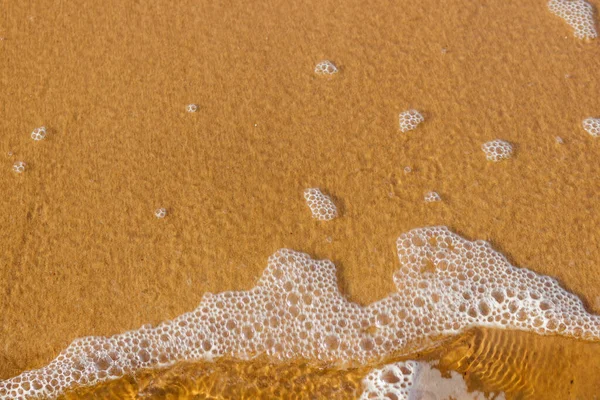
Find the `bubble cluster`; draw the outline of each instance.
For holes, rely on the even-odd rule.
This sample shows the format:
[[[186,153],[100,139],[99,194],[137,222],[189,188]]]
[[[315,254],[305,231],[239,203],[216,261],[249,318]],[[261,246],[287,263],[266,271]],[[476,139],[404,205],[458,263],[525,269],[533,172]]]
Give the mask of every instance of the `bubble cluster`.
[[[511,157],[513,153],[513,147],[510,143],[500,139],[496,139],[485,143],[482,145],[482,149],[486,156],[487,160],[495,162],[498,162],[502,160],[507,159]]]
[[[373,370],[364,378],[362,383],[364,390],[359,400],[379,399],[384,400],[389,399],[408,400],[420,365],[414,361],[407,361],[387,365],[382,368]]]
[[[424,121],[424,117],[416,110],[413,109],[401,112],[399,115],[399,124],[401,132],[405,132],[416,129],[418,125]]]
[[[198,108],[199,107],[195,104],[190,104],[186,106],[186,111],[190,113],[194,113],[197,112]]]
[[[600,118],[591,118],[591,117],[584,120],[583,119],[582,125],[585,131],[587,131],[591,136],[596,137],[600,137]]]
[[[46,128],[43,126],[34,129],[31,134],[31,138],[34,140],[38,141],[43,140],[46,136],[46,132],[47,134]]]
[[[442,200],[440,195],[436,192],[432,191],[426,194],[424,198],[425,202],[438,202]]]
[[[449,377],[443,377],[439,370],[435,369],[430,363],[409,360],[386,365],[381,368],[373,369],[363,380],[363,392],[359,400],[398,400],[421,399],[450,399],[473,400],[484,400],[490,398],[497,400],[504,400],[505,396],[501,393],[490,393],[489,397],[479,391],[470,391],[461,375],[454,371],[450,371]]]
[[[338,69],[337,68],[332,62],[327,60],[323,60],[316,65],[315,68],[314,72],[318,75],[332,75],[338,73]]]
[[[337,217],[337,209],[330,197],[322,193],[320,189],[316,188],[309,188],[304,191],[304,197],[308,206],[312,213],[313,218],[324,221],[331,220]]]
[[[288,361],[299,359],[348,365],[376,362],[414,348],[414,344],[456,334],[476,326],[524,330],[542,334],[559,334],[587,340],[600,340],[600,316],[589,314],[576,296],[561,288],[557,281],[529,270],[512,266],[503,255],[493,250],[487,242],[466,240],[441,226],[413,229],[397,239],[397,251],[401,267],[392,276],[398,292],[365,307],[347,300],[338,290],[335,266],[329,260],[315,260],[306,254],[283,248],[270,257],[266,268],[254,289],[205,295],[195,310],[153,327],[149,326],[109,337],[89,337],[76,340],[47,366],[0,382],[0,398],[25,399],[37,396],[54,397],[74,386],[91,385],[148,368],[164,367],[183,360],[209,360],[225,356],[243,359],[265,354],[276,360]]]
[[[550,0],[548,3],[548,7],[551,12],[561,18],[573,28],[575,37],[582,39],[592,39],[598,36],[595,26],[594,15],[594,11],[592,6],[584,0]]]
[[[166,208],[160,208],[156,210],[155,209],[155,214],[156,218],[157,218],[161,219],[166,217],[167,213],[167,212]]]
[[[26,163],[22,161],[18,161],[13,164],[13,171],[17,173],[22,173],[24,172],[26,167]]]

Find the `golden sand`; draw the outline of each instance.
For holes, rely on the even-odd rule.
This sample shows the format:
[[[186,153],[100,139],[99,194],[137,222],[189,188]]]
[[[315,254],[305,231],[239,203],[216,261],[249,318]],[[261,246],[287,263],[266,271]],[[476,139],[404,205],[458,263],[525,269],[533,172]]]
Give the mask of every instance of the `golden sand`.
[[[592,312],[600,313],[599,235],[600,143],[581,129],[583,118],[600,115],[600,43],[575,40],[569,26],[549,12],[544,1],[496,1],[484,4],[457,1],[398,2],[353,0],[341,2],[240,1],[228,4],[187,0],[171,4],[111,0],[93,3],[43,0],[5,3],[0,24],[0,64],[2,85],[0,129],[0,210],[0,379],[46,364],[76,337],[113,334],[168,319],[194,308],[204,293],[251,288],[266,265],[266,259],[276,248],[289,247],[336,262],[343,293],[363,305],[393,292],[391,273],[398,268],[393,242],[400,233],[416,227],[443,224],[469,239],[487,239],[516,265],[558,278],[568,290],[581,297]],[[326,223],[312,220],[301,193],[308,187],[319,187],[335,199],[341,217]],[[487,162],[480,145],[498,137],[516,145],[514,157],[497,164]],[[587,381],[598,384],[583,397],[598,392],[600,356],[596,350],[587,361],[574,361]],[[422,111],[426,121],[415,131],[400,133],[397,113],[412,108]],[[341,71],[330,79],[314,76],[313,66],[322,59],[331,59]],[[49,128],[46,139],[34,143],[29,133],[41,124]],[[444,201],[425,204],[423,197],[430,189],[438,192]],[[11,171],[15,160],[28,163],[23,175]],[[167,218],[155,219],[154,210],[167,207]],[[199,104],[197,113],[185,112],[189,103]]]

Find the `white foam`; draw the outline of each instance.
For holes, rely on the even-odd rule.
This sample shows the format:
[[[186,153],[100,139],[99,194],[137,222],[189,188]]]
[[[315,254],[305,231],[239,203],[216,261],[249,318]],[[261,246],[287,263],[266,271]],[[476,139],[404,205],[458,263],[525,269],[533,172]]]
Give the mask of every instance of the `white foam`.
[[[399,114],[399,124],[401,132],[405,132],[416,129],[418,125],[424,121],[424,117],[416,110],[412,109],[410,110],[404,111]]]
[[[418,375],[420,368],[420,363],[413,361],[406,361],[387,365],[382,368],[372,370],[362,381],[363,387],[363,392],[359,400],[379,399],[384,400],[398,399],[396,400],[408,400]]]
[[[166,208],[160,208],[154,211],[156,212],[154,213],[156,217],[157,218],[161,219],[166,217],[167,213],[167,212]]]
[[[589,133],[591,136],[596,137],[600,137],[600,118],[591,118],[591,117],[584,120],[583,119],[582,125],[585,131]]]
[[[551,12],[561,18],[573,28],[575,36],[580,39],[592,39],[598,36],[595,26],[594,15],[594,9],[589,3],[584,0],[550,0],[548,3],[548,7]]]
[[[26,167],[26,163],[22,161],[18,161],[13,164],[13,171],[17,173],[22,173],[24,172]]]
[[[430,192],[429,192],[425,195],[424,200],[426,202],[438,202],[442,200],[440,195],[436,192],[432,191]]]
[[[363,392],[359,400],[414,400],[418,399],[435,400],[448,400],[452,399],[469,400],[487,400],[486,394],[477,391],[469,392],[466,384],[461,375],[454,371],[450,372],[449,378],[442,377],[441,373],[428,362],[418,362],[410,360],[391,364],[372,370],[363,380]],[[504,394],[490,394],[496,400],[505,400]]]
[[[512,265],[486,242],[466,240],[443,227],[427,227],[413,230],[400,236],[396,242],[400,267],[392,276],[398,292],[365,307],[347,301],[338,289],[334,264],[327,260],[314,260],[306,254],[286,249],[279,250],[269,258],[268,266],[255,287],[247,291],[206,294],[197,309],[154,327],[147,326],[110,337],[88,337],[76,340],[47,366],[0,382],[0,399],[26,399],[36,396],[55,397],[73,386],[90,385],[134,373],[144,368],[167,366],[182,360],[208,360],[226,356],[242,359],[265,354],[277,360],[302,359],[346,365],[373,362],[414,349],[415,344],[462,332],[476,326],[524,330],[542,334],[558,334],[589,340],[600,340],[600,316],[589,314],[577,297],[563,289],[554,279]]]
[[[46,136],[46,132],[47,134],[46,128],[43,126],[34,129],[31,134],[31,138],[34,140],[38,141],[43,140]]]
[[[317,75],[332,75],[338,73],[338,69],[332,62],[327,60],[324,60],[316,64],[314,71]]]
[[[487,142],[482,145],[482,149],[486,156],[487,160],[494,162],[498,162],[511,157],[513,153],[513,146],[508,142],[498,139],[496,139],[491,141]]]
[[[320,189],[316,188],[309,188],[304,191],[304,197],[309,208],[310,208],[313,218],[324,221],[332,220],[337,217],[337,209],[330,197],[322,193]]]

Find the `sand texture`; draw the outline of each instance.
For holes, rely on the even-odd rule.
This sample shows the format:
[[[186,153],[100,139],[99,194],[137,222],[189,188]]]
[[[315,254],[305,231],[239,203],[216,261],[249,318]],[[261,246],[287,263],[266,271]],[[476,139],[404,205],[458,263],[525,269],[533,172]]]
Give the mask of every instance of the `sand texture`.
[[[556,278],[583,300],[591,312],[600,313],[600,140],[583,131],[581,120],[600,115],[600,41],[579,41],[564,22],[549,12],[544,1],[403,1],[365,0],[292,2],[283,0],[220,2],[188,0],[177,2],[28,0],[0,2],[0,317],[0,380],[47,364],[76,337],[112,334],[172,318],[196,307],[204,293],[252,288],[273,251],[286,246],[336,263],[342,290],[353,301],[366,305],[394,291],[391,275],[399,267],[393,243],[400,233],[422,226],[445,225],[468,239],[487,239],[513,263]],[[303,197],[304,189],[318,187],[335,201],[339,216],[330,222],[313,219]],[[480,145],[496,138],[513,143],[514,156],[497,163],[487,161]],[[397,114],[408,109],[418,109],[426,120],[414,130],[400,133]],[[331,77],[315,75],[314,64],[325,59],[333,61],[340,71]],[[32,129],[44,125],[49,130],[44,141],[31,140]],[[423,197],[435,190],[443,200],[427,204]],[[17,160],[27,163],[23,174],[11,169]],[[158,220],[153,213],[164,206],[168,216]],[[196,113],[185,112],[190,103],[199,105]],[[600,364],[597,350],[589,365]]]

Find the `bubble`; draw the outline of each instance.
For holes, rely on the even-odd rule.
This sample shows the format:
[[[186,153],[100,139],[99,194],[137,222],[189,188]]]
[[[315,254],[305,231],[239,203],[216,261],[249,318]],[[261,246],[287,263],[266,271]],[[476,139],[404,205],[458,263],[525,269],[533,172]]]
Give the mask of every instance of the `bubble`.
[[[507,159],[511,157],[513,153],[513,146],[508,142],[500,139],[496,139],[491,141],[487,142],[482,145],[482,149],[486,156],[487,160],[494,162],[498,162],[502,160]]]
[[[327,335],[325,339],[324,345],[327,350],[335,350],[339,348],[340,342],[338,336],[334,335]]]
[[[157,208],[159,209],[155,210],[155,213],[154,213],[156,217],[157,218],[161,219],[166,217],[167,215],[167,209],[165,208]]]
[[[416,110],[412,109],[403,112],[399,114],[399,119],[400,131],[405,132],[416,129],[418,125],[424,121],[424,117]]]
[[[600,118],[591,118],[591,117],[584,120],[583,119],[582,125],[585,131],[589,133],[591,136],[596,137],[600,137]]]
[[[561,137],[557,136],[555,138],[556,143],[560,144],[564,144],[564,141]]]
[[[323,194],[319,188],[309,188],[304,191],[304,195],[306,202],[312,213],[313,218],[324,221],[332,220],[337,217],[337,208],[329,196]]]
[[[186,107],[186,111],[190,113],[194,113],[197,112],[198,108],[199,107],[195,104],[188,104]]]
[[[324,60],[316,64],[314,72],[318,75],[332,75],[338,73],[338,69],[337,68],[332,62],[327,60]]]
[[[436,192],[432,191],[426,194],[424,198],[425,202],[438,202],[442,200],[440,195]]]
[[[13,164],[13,171],[17,173],[22,173],[24,172],[26,167],[26,163],[22,161],[18,161]]]
[[[598,36],[595,26],[594,17],[594,11],[592,6],[584,0],[550,0],[548,3],[548,7],[551,12],[561,18],[573,28],[575,37],[582,39],[592,39]]]
[[[31,136],[32,139],[38,141],[43,140],[46,136],[47,132],[45,127],[43,126],[36,128],[32,131]]]

